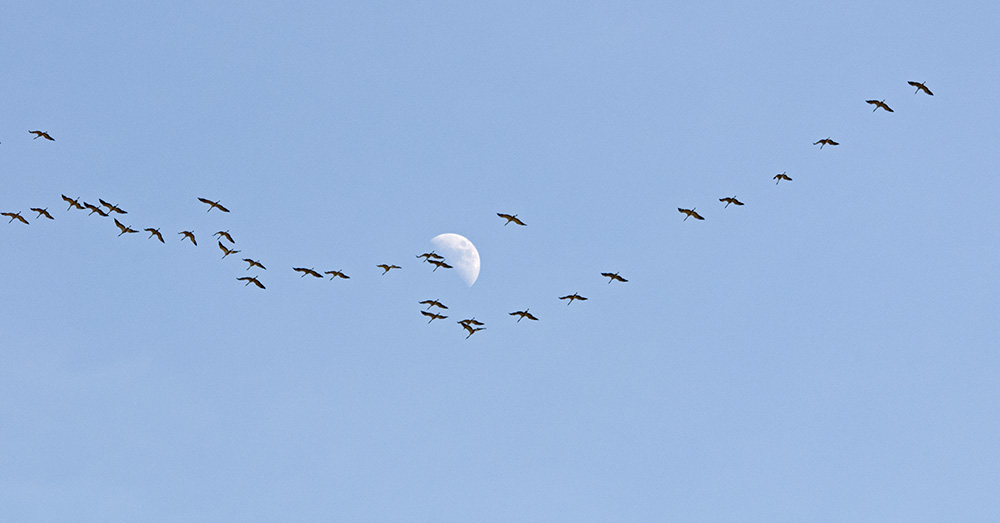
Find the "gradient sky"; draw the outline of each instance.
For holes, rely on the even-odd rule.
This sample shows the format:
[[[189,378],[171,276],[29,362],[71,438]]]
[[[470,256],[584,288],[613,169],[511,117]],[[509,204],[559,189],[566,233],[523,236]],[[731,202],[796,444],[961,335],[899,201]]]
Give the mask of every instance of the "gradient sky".
[[[997,163],[997,3],[769,2],[765,4],[629,2],[470,2],[254,3],[18,2],[5,6],[0,30],[2,211],[21,211],[31,225],[0,223],[0,521],[498,521],[995,521],[1000,519],[1000,442]],[[480,251],[483,269],[475,286],[415,259],[438,233],[466,235]],[[120,237],[111,219],[67,209],[59,195],[118,203],[125,225],[162,228],[166,245],[137,234]],[[291,268],[344,269],[350,281],[303,279]],[[417,301],[440,298],[450,318],[428,324]],[[223,259],[211,233],[229,229],[242,253]],[[474,316],[488,328],[468,339],[455,320]],[[197,197],[219,199],[232,213],[208,212]],[[504,226],[496,212],[516,213],[528,226]],[[541,319],[517,323],[507,313],[526,308]],[[684,220],[677,207],[696,207],[706,221]],[[873,111],[865,99],[884,99],[896,112]],[[915,94],[907,80],[925,81],[935,95]],[[35,219],[28,207],[47,207],[56,220]],[[245,271],[244,255],[261,261],[268,270]],[[266,291],[235,280],[258,273]],[[195,230],[199,246],[180,241],[180,230]],[[718,198],[735,195],[747,205],[725,208]],[[576,292],[590,299],[567,305],[557,297]],[[820,149],[812,143],[829,136],[842,145]],[[32,140],[35,129],[48,131],[56,141]],[[794,180],[776,185],[771,176],[785,170]],[[380,277],[379,262],[404,267]],[[606,270],[631,280],[607,284]]]

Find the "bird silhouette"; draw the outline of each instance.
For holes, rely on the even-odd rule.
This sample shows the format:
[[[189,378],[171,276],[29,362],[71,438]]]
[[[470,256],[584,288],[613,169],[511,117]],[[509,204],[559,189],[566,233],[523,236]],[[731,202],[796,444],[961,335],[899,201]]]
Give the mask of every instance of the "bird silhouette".
[[[784,172],[782,173],[776,174],[772,179],[776,179],[776,186],[781,180],[792,181],[792,178],[788,177],[786,173]]]
[[[922,90],[927,94],[933,96],[933,94],[926,86],[923,82],[907,81],[908,84],[917,88],[914,94],[916,94]]]
[[[567,305],[571,304],[574,300],[586,301],[587,299],[588,298],[578,295],[580,294],[575,293],[574,294],[565,296],[558,298],[561,300],[568,300]]]
[[[111,204],[107,202],[106,203],[103,199],[99,199],[99,202],[104,206],[108,208],[108,213],[114,212],[121,214],[126,214],[128,213],[115,205],[117,204]]]
[[[425,300],[418,303],[420,304],[424,304],[428,305],[427,310],[429,310],[432,306],[441,308],[442,309],[448,309],[448,307],[444,305],[437,300]]]
[[[507,220],[504,225],[505,226],[512,222],[522,226],[526,225],[524,222],[517,218],[517,216],[515,213],[514,215],[502,213],[497,213],[498,216]]]
[[[256,266],[262,268],[260,269],[266,270],[266,267],[265,267],[259,262],[249,258],[246,258],[242,260],[249,263],[249,265],[246,270],[248,270],[253,267]]]
[[[99,216],[106,217],[108,216],[108,213],[104,212],[100,207],[90,204],[86,202],[83,202],[86,209],[90,209],[91,211],[87,216],[94,214],[95,212],[99,214]]]
[[[46,140],[54,141],[54,137],[53,139],[47,132],[43,131],[39,131],[35,130],[37,131],[27,131],[31,134],[35,134],[36,135],[34,139],[43,138],[48,139]]]
[[[115,224],[121,231],[118,237],[126,233],[137,233],[138,231],[124,225],[115,218],[114,220]]]
[[[332,280],[339,277],[339,278],[344,279],[350,279],[350,277],[346,275],[346,274],[339,270],[335,270],[337,271],[325,271],[324,274],[328,274],[331,275],[331,280]]]
[[[67,210],[69,210],[74,207],[83,211],[84,207],[79,204],[79,198],[75,199],[70,198],[64,195],[61,195],[63,200],[69,203]]]
[[[469,333],[466,339],[467,339],[477,332],[483,330],[485,330],[485,327],[480,327],[474,328],[472,327],[468,324],[466,324],[459,322]]]
[[[237,253],[242,251],[236,250],[232,250],[228,248],[221,243],[219,240],[218,245],[223,252],[224,252],[223,259],[228,256],[228,255]]]
[[[821,149],[826,145],[836,146],[840,144],[839,143],[832,140],[828,137],[829,138],[818,140],[820,141],[814,142],[813,146],[819,144]]]
[[[165,243],[161,233],[160,233],[158,227],[157,229],[149,228],[145,228],[144,231],[149,232],[150,232],[150,235],[148,239],[152,239],[155,235],[161,242],[161,243]]]
[[[15,213],[7,212],[2,212],[0,215],[10,217],[9,223],[16,219],[25,224],[30,224],[27,220],[20,215],[20,212]]]
[[[485,325],[484,323],[477,320],[474,317],[470,319],[466,319],[458,321],[457,323],[461,324],[464,326],[473,325],[480,326]]]
[[[528,318],[526,319],[538,321],[538,318],[528,312],[529,309],[525,309],[524,311],[515,311],[508,314],[514,316],[514,315],[519,316],[518,323],[523,319]]]
[[[396,265],[380,264],[376,265],[376,266],[383,269],[383,276],[387,273],[392,269],[401,269],[401,267]]]
[[[255,277],[240,277],[236,279],[242,281],[248,282],[244,285],[246,286],[253,283],[261,289],[265,289],[265,286]]]
[[[228,209],[218,203],[222,200],[213,201],[203,198],[199,197],[198,200],[210,206],[206,212],[210,212],[213,208],[217,208],[224,212],[230,212]]]
[[[872,112],[875,112],[879,108],[881,108],[888,112],[894,112],[888,105],[884,103],[884,99],[882,100],[866,100],[866,103],[871,104],[875,106]]]
[[[51,220],[54,220],[50,213],[47,212],[47,208],[30,208],[31,211],[35,212],[39,213],[38,214],[37,218],[41,218],[43,215],[47,218]]]
[[[177,233],[183,235],[182,239],[180,240],[189,239],[196,247],[197,245],[196,240],[193,231],[184,231]]]
[[[219,231],[213,234],[213,236],[219,236],[221,240],[221,238],[225,238],[231,243],[235,243],[230,234],[228,230],[225,231]]]
[[[726,204],[724,208],[726,208],[731,204],[735,204],[733,205],[741,206],[745,203],[738,201],[734,195],[733,197],[730,197],[722,198],[718,201],[722,202],[726,202]]]
[[[430,317],[430,319],[428,323],[432,322],[435,319],[445,319],[448,317],[446,316],[435,313],[424,311],[420,311],[421,314],[425,316]]]
[[[616,280],[622,282],[628,282],[628,280],[620,276],[618,272],[614,273],[602,272],[601,275],[605,277],[609,277],[610,278],[608,283],[610,284],[611,282]]]
[[[293,268],[293,270],[297,272],[301,272],[303,277],[308,274],[318,278],[324,277],[310,267],[309,269],[303,268]]]
[[[682,221],[686,221],[690,217],[700,220],[704,220],[704,218],[699,214],[695,212],[695,209],[688,209],[678,208],[678,211],[687,215]]]
[[[435,272],[438,268],[441,268],[450,269],[454,267],[448,264],[443,261],[435,260],[430,260],[429,258],[428,262],[436,266],[435,267],[431,272]]]
[[[424,261],[428,261],[432,258],[435,259],[442,260],[445,258],[444,257],[437,254],[433,251],[430,252],[417,255],[418,258],[424,258]]]

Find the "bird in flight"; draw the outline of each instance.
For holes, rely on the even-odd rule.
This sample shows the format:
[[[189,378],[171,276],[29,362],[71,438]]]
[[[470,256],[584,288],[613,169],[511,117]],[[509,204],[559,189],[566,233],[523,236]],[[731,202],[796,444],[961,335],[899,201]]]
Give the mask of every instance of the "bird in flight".
[[[428,253],[424,253],[420,255],[417,255],[418,258],[424,258],[424,261],[429,261],[431,258],[439,260],[443,260],[445,258],[444,257],[437,254],[433,251],[432,251]]]
[[[339,270],[335,270],[337,271],[325,271],[324,274],[328,274],[331,275],[331,280],[332,280],[339,277],[339,278],[344,279],[350,279],[350,277],[346,275],[346,274]]]
[[[622,282],[628,282],[628,280],[620,276],[618,272],[614,273],[602,272],[601,275],[605,277],[609,277],[610,278],[608,283],[610,284],[611,282],[616,280]]]
[[[792,179],[784,172],[782,173],[777,174],[771,179],[773,179],[777,180],[776,184],[780,183],[781,180],[792,181]]]
[[[818,140],[820,141],[814,142],[813,146],[818,144],[821,145],[820,149],[821,149],[826,145],[836,146],[840,144],[839,143],[832,140],[828,137],[829,138]]]
[[[509,315],[515,316],[520,316],[517,322],[519,322],[523,319],[528,318],[526,319],[538,321],[538,318],[534,316],[527,311],[530,309],[526,309],[523,311],[517,311],[509,313]]]
[[[301,272],[303,277],[308,274],[318,278],[324,277],[310,267],[309,269],[303,268],[293,268],[293,270],[297,272]]]
[[[588,298],[578,295],[580,294],[575,293],[574,294],[565,296],[558,298],[561,300],[568,300],[567,305],[571,304],[574,300],[586,301],[587,299]]]
[[[424,304],[428,305],[427,309],[428,311],[433,305],[442,309],[448,309],[448,307],[444,305],[437,300],[425,300],[418,303],[424,305]]]
[[[12,219],[7,223],[11,223],[15,218],[25,224],[30,224],[27,220],[20,215],[20,212],[16,213],[4,212],[0,214],[0,215],[9,217]]]
[[[47,218],[51,220],[54,220],[50,213],[47,212],[47,208],[30,208],[31,211],[35,212],[39,213],[38,214],[37,218],[41,218],[43,215]]]
[[[457,323],[462,324],[464,327],[468,327],[470,325],[482,326],[484,323],[477,320],[474,317],[470,319],[466,319],[458,321]]]
[[[54,137],[53,139],[47,132],[43,131],[39,131],[35,130],[37,131],[29,131],[30,134],[34,134],[36,135],[34,139],[43,138],[48,139],[46,140],[54,141]]]
[[[265,289],[265,286],[255,277],[240,277],[236,279],[242,281],[248,282],[244,285],[246,286],[253,283],[261,289]]]
[[[206,212],[210,212],[213,208],[217,208],[224,212],[230,212],[228,209],[218,203],[222,200],[213,201],[203,198],[199,197],[198,200],[210,206]]]
[[[196,246],[197,246],[196,240],[193,231],[183,231],[178,233],[179,234],[183,235],[182,240],[186,239],[190,239],[191,242]]]
[[[927,94],[933,96],[933,93],[928,89],[924,83],[912,81],[908,81],[907,83],[912,86],[916,87],[917,89],[914,94],[916,94],[922,90]]]
[[[376,266],[384,270],[383,275],[384,275],[392,269],[401,269],[401,267],[396,265],[380,264]]]
[[[221,240],[222,237],[226,238],[230,243],[235,243],[230,234],[228,230],[224,231],[219,231],[213,234],[213,236],[219,236]]]
[[[126,233],[137,233],[138,231],[124,225],[116,219],[114,219],[115,224],[121,231],[119,235],[120,236]]]
[[[881,108],[888,112],[894,112],[888,105],[884,103],[884,99],[880,101],[878,100],[866,100],[866,103],[871,104],[875,106],[872,112],[875,112],[879,108]]]
[[[115,212],[121,214],[127,214],[127,212],[116,206],[118,205],[108,203],[101,199],[98,199],[102,206],[108,207],[108,213]]]
[[[472,327],[468,324],[466,324],[459,322],[469,333],[466,339],[467,339],[477,332],[483,330],[485,330],[485,327],[480,327],[474,328]]]
[[[435,319],[445,319],[448,317],[446,316],[435,313],[425,311],[421,311],[419,312],[423,315],[432,318],[427,322],[429,323],[433,321]]]
[[[686,221],[690,217],[700,220],[704,220],[704,218],[699,214],[695,212],[695,209],[688,209],[678,208],[678,211],[687,215],[683,221]]]
[[[245,270],[248,270],[253,267],[255,266],[259,267],[264,270],[266,270],[266,267],[265,267],[259,262],[252,259],[246,258],[242,260],[249,263],[249,267]]]
[[[726,204],[724,208],[726,208],[731,204],[735,204],[733,205],[741,206],[745,203],[738,201],[734,195],[733,197],[730,197],[722,198],[718,201],[722,202],[726,202]]]
[[[524,222],[517,218],[516,214],[512,215],[503,213],[497,213],[498,216],[507,220],[505,226],[510,223],[513,222],[519,225],[523,226],[527,225]]]
[[[221,250],[224,252],[223,259],[228,256],[228,255],[237,253],[242,251],[237,250],[233,250],[229,249],[225,246],[219,240],[218,244]]]
[[[454,267],[448,264],[443,261],[435,260],[427,260],[427,261],[432,264],[436,266],[435,267],[432,272],[435,272],[438,268],[442,268],[449,269]]]
[[[148,239],[152,239],[155,235],[161,242],[161,243],[165,243],[161,233],[160,233],[158,227],[157,229],[149,228],[145,228],[144,231],[149,232],[150,232],[150,235]]]
[[[61,195],[63,200],[69,203],[67,210],[69,210],[74,207],[83,211],[84,207],[79,204],[79,198],[75,199],[70,198],[64,195]]]
[[[92,211],[87,215],[93,215],[95,212],[99,214],[99,216],[106,217],[108,216],[108,213],[104,212],[100,207],[84,202],[84,207]]]

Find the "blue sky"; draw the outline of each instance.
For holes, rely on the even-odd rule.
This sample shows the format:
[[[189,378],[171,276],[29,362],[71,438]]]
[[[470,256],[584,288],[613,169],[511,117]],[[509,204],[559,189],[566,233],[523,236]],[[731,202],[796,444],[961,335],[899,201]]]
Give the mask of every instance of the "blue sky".
[[[0,291],[6,303],[0,333],[0,519],[12,521],[996,521],[1000,463],[997,248],[995,55],[1000,8],[991,3],[921,3],[769,3],[757,5],[559,2],[300,4],[291,7],[239,2],[165,4],[38,2],[8,6],[4,13],[0,147],[2,212],[22,212],[31,225],[0,223]],[[460,233],[477,245],[483,268],[474,287],[416,260],[438,233]],[[165,245],[140,234],[121,236],[110,219],[67,210],[59,195],[118,203],[125,225],[162,228]],[[291,268],[344,269],[350,281],[303,279]],[[417,302],[430,298],[447,304],[449,319],[427,323]],[[223,259],[211,233],[229,229],[241,254]],[[474,316],[488,328],[467,339],[455,320]],[[207,212],[198,196],[221,201],[232,213]],[[505,226],[496,212],[517,213],[527,227]],[[517,323],[507,313],[526,308],[541,319]],[[684,220],[677,207],[696,207],[706,221]],[[935,95],[914,94],[907,80],[925,81]],[[872,111],[866,99],[885,99],[895,112]],[[28,207],[48,207],[56,220],[35,219]],[[268,270],[245,271],[244,255],[261,261]],[[235,280],[257,273],[266,291]],[[619,272],[630,282],[608,284],[601,272]],[[199,246],[180,241],[180,230],[195,230]],[[718,198],[735,195],[747,205],[725,208]],[[567,305],[557,297],[576,292],[590,299]],[[49,131],[56,141],[31,140],[34,129]],[[842,145],[820,149],[812,143],[829,136]],[[380,277],[379,262],[404,267]]]

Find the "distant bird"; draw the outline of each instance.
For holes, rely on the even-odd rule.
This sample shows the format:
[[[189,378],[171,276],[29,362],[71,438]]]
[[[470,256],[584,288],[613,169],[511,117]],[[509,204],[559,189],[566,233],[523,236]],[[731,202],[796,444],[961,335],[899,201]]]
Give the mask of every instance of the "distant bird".
[[[249,263],[248,269],[247,267],[246,271],[255,266],[259,267],[264,270],[266,270],[266,267],[265,267],[259,262],[252,259],[246,258],[242,260]]]
[[[190,239],[191,242],[196,246],[197,246],[196,240],[193,231],[183,231],[178,233],[179,234],[183,235],[182,240],[186,239]]]
[[[428,253],[424,253],[420,255],[417,255],[418,258],[422,258],[426,259],[423,261],[428,261],[432,258],[440,260],[444,260],[444,257],[437,254],[433,251],[432,251]]]
[[[722,202],[726,202],[726,204],[724,208],[726,208],[731,204],[735,204],[733,205],[741,206],[745,203],[738,201],[734,195],[733,197],[730,197],[722,198],[718,201]]]
[[[470,319],[466,319],[458,321],[457,323],[461,324],[466,327],[469,325],[473,325],[480,326],[484,325],[484,323],[477,320],[474,317]]]
[[[43,131],[39,131],[35,130],[37,131],[27,131],[31,134],[35,134],[36,135],[34,139],[43,138],[48,139],[46,140],[54,141],[54,140],[47,132]]]
[[[99,214],[99,216],[106,217],[108,216],[108,213],[104,212],[100,207],[84,202],[84,207],[92,211],[87,215],[93,215],[95,212]]]
[[[41,218],[43,215],[47,218],[51,220],[54,220],[50,213],[47,212],[47,208],[30,208],[30,210],[38,213],[38,214],[37,218]]]
[[[145,228],[144,231],[149,232],[150,232],[150,235],[148,239],[152,239],[155,235],[161,242],[161,243],[165,243],[161,233],[160,233],[158,227],[157,229],[149,228]]]
[[[346,275],[346,274],[339,270],[335,270],[337,271],[325,271],[324,274],[328,274],[331,275],[331,280],[332,280],[339,277],[339,278],[344,279],[350,279],[350,277]]]
[[[228,256],[228,255],[237,253],[242,251],[236,250],[232,250],[228,248],[221,243],[219,240],[218,244],[221,250],[224,252],[223,259]]]
[[[421,311],[419,312],[423,315],[431,318],[428,322],[429,323],[431,322],[435,319],[445,319],[448,317],[443,315],[442,315],[425,311]]]
[[[205,212],[210,212],[213,208],[217,208],[224,212],[230,212],[228,209],[218,203],[222,200],[213,201],[203,198],[199,197],[198,200],[204,203],[209,205],[209,209]]]
[[[69,210],[74,207],[83,211],[84,207],[79,204],[79,198],[75,199],[70,198],[64,195],[61,195],[63,200],[69,203],[67,210]]]
[[[424,305],[424,304],[428,305],[427,309],[428,311],[433,305],[442,309],[448,309],[448,307],[444,305],[437,300],[425,300],[418,303]]]
[[[771,179],[773,179],[777,180],[776,184],[780,183],[781,180],[792,181],[792,179],[785,174],[785,172],[776,175]]]
[[[427,261],[432,264],[436,266],[435,267],[432,272],[435,272],[438,268],[442,268],[449,269],[454,267],[448,264],[443,261],[435,260],[427,260]]]
[[[293,268],[293,270],[297,272],[301,272],[303,277],[308,274],[318,278],[322,278],[324,277],[310,267],[310,269],[302,268]]]
[[[866,100],[866,103],[875,105],[873,112],[879,108],[883,108],[886,112],[894,112],[888,105],[884,103],[884,99],[880,101],[878,100]]]
[[[119,235],[120,236],[126,233],[137,233],[138,231],[124,225],[116,219],[114,219],[115,224],[121,231]]]
[[[401,269],[401,267],[396,265],[380,264],[376,265],[376,266],[383,269],[384,270],[383,275],[384,275],[392,269]]]
[[[687,215],[683,221],[686,221],[690,217],[700,220],[704,220],[704,218],[699,214],[695,212],[695,209],[688,209],[678,208],[678,211]]]
[[[30,224],[27,220],[20,215],[20,212],[15,213],[7,212],[2,212],[0,215],[9,217],[12,219],[7,223],[11,223],[15,218],[25,224]]]
[[[219,236],[221,240],[222,237],[226,238],[230,243],[235,243],[230,234],[228,230],[224,231],[219,231],[213,234],[213,236]]]
[[[829,138],[819,140],[812,145],[816,145],[819,144],[821,145],[820,149],[821,149],[826,145],[836,146],[840,144],[839,143],[832,140],[828,137]]]
[[[914,94],[916,94],[922,90],[927,94],[933,96],[933,94],[922,82],[908,81],[907,83],[912,86],[916,87],[917,89]]]
[[[575,293],[574,294],[565,296],[558,298],[561,300],[568,300],[567,305],[571,304],[574,300],[586,301],[587,299],[588,298],[578,295],[580,294]]]
[[[517,322],[519,322],[523,319],[528,318],[526,319],[538,321],[538,318],[529,313],[527,308],[523,311],[517,311],[509,313],[509,315],[515,315],[520,316]]]
[[[602,272],[601,275],[605,277],[609,277],[610,278],[608,283],[610,284],[611,282],[616,280],[622,282],[628,282],[628,280],[620,276],[618,272],[612,273]]]
[[[121,214],[127,214],[127,212],[116,206],[118,205],[108,203],[101,199],[98,199],[102,206],[108,207],[108,213],[115,212]]]
[[[467,339],[477,332],[483,330],[485,330],[485,327],[482,327],[474,328],[467,324],[462,324],[463,328],[465,328],[469,333],[466,339]]]
[[[518,219],[516,214],[512,215],[503,213],[497,213],[498,216],[507,220],[505,226],[510,223],[513,222],[524,227],[526,224],[519,219]]]
[[[265,289],[265,286],[259,281],[258,281],[256,277],[240,277],[236,279],[242,281],[248,282],[244,286],[250,285],[248,284],[253,283],[261,289]]]

